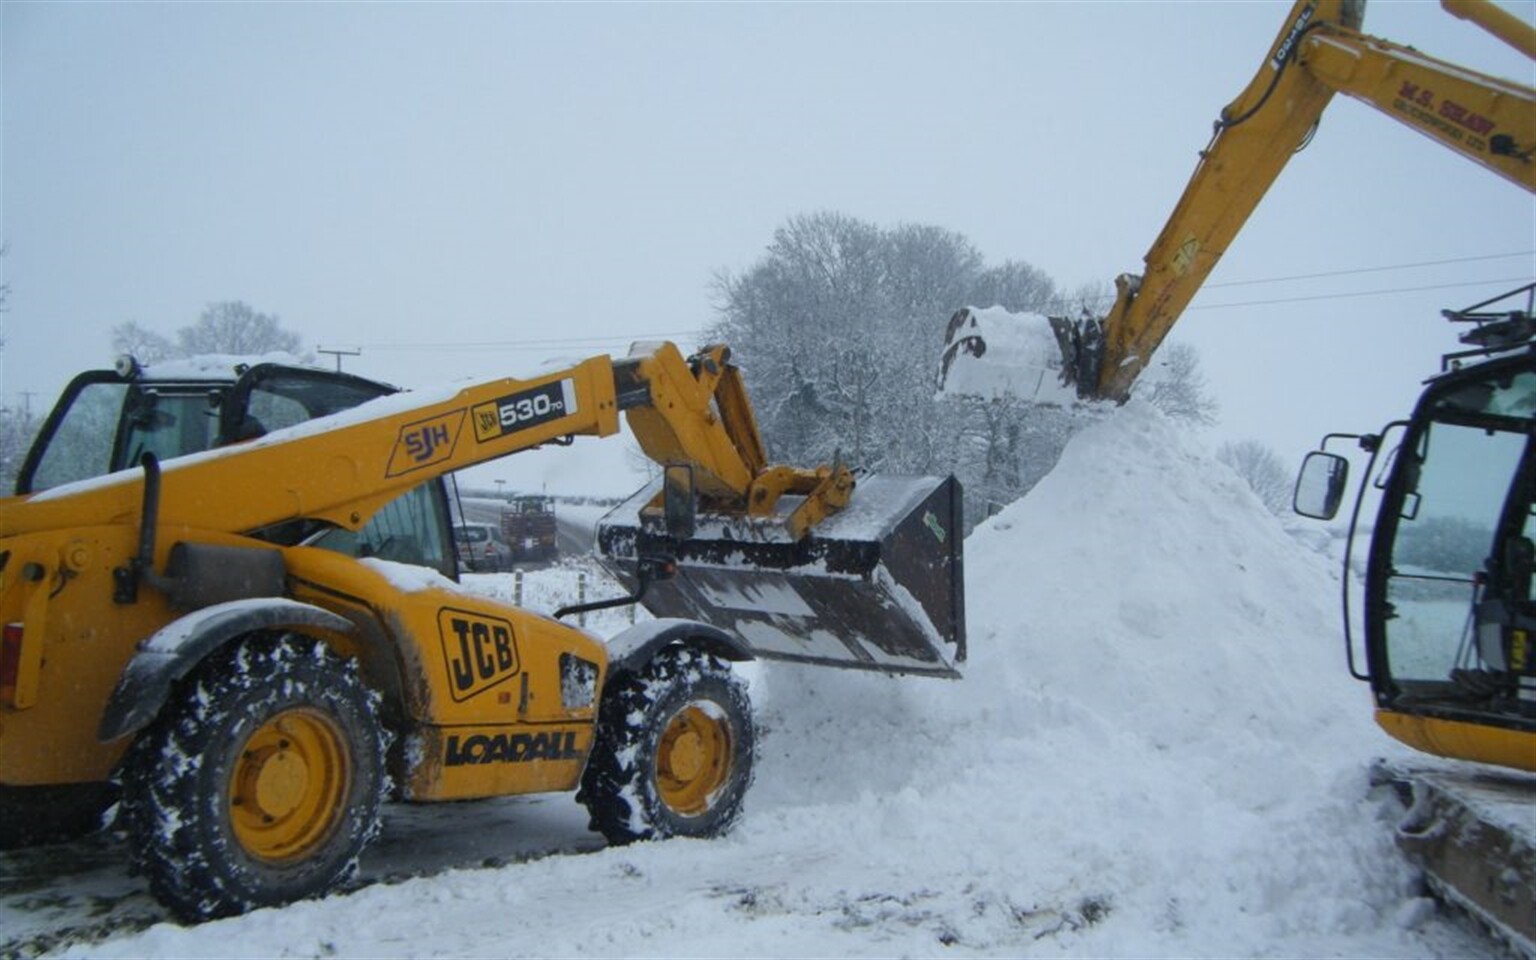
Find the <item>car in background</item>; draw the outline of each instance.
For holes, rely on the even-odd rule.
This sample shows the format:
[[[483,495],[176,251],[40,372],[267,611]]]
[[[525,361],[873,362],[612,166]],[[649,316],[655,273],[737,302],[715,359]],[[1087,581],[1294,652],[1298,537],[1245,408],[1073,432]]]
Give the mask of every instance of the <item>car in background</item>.
[[[480,573],[504,572],[512,569],[513,549],[505,542],[497,524],[467,522],[457,525],[456,538],[459,558],[462,568],[468,571]]]

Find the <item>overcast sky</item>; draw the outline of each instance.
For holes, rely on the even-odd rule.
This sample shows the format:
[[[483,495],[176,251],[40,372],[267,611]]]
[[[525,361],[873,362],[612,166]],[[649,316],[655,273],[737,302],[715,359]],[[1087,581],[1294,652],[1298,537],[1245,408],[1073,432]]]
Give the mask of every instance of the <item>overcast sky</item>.
[[[883,225],[926,222],[966,234],[991,261],[1027,260],[1068,288],[1135,270],[1183,187],[1220,108],[1254,76],[1289,3],[603,4],[41,4],[3,3],[3,271],[12,293],[0,361],[0,403],[45,409],[74,371],[111,363],[110,327],[131,319],[170,335],[212,301],[242,299],[304,335],[306,345],[363,349],[345,368],[406,386],[531,372],[552,355],[581,356],[664,334],[690,344],[712,315],[711,277],[749,267],[789,215],[832,209]],[[1196,345],[1224,416],[1214,438],[1258,437],[1293,459],[1327,429],[1368,429],[1407,411],[1419,381],[1455,343],[1438,310],[1466,305],[1536,277],[1536,205],[1531,196],[1362,105],[1340,98],[1234,244],[1174,334]],[[1371,2],[1365,30],[1480,70],[1536,84],[1531,61],[1429,2]],[[1226,286],[1338,270],[1340,278]],[[1536,20],[1536,2],[1503,0],[1504,8]],[[1471,263],[1379,271],[1375,269],[1468,258]],[[933,318],[936,353],[945,317]]]

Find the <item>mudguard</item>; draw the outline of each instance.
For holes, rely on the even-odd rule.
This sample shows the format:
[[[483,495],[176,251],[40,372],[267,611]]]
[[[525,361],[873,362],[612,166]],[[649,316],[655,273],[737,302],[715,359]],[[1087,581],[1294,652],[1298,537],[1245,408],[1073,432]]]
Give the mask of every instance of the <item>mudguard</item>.
[[[337,632],[352,632],[353,624],[345,618],[319,607],[284,598],[259,598],[224,602],[199,609],[168,624],[142,643],[125,669],[103,713],[97,739],[105,743],[140,731],[155,718],[169,695],[172,684],[190,672],[204,658],[230,640],[254,631],[293,627],[312,627]]]
[[[662,648],[677,641],[730,661],[745,661],[755,659],[752,651],[736,637],[719,629],[698,621],[674,618],[663,618],[637,624],[607,640],[606,645],[610,658],[610,678],[620,673],[637,671]]]

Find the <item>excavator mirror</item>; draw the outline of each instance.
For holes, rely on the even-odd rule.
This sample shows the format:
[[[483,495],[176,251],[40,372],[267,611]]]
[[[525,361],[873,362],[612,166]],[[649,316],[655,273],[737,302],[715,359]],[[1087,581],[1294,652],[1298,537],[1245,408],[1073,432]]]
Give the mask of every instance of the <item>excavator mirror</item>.
[[[663,509],[666,532],[669,537],[680,540],[693,538],[696,527],[696,507],[693,468],[687,464],[669,464],[664,467],[664,488]]]
[[[1331,520],[1336,516],[1343,499],[1349,471],[1349,461],[1339,455],[1315,450],[1304,459],[1293,494],[1293,509],[1300,515],[1321,520]]]

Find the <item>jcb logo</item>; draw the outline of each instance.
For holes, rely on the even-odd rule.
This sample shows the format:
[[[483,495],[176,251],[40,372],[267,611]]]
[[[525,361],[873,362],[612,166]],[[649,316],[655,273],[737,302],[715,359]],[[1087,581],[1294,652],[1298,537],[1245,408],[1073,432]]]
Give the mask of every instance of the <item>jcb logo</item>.
[[[499,412],[495,403],[489,403],[475,407],[472,412],[474,427],[477,439],[483,441],[494,438],[500,435],[500,427]]]
[[[386,476],[393,477],[447,460],[453,454],[465,413],[461,408],[426,420],[411,423],[401,429],[391,456]]]
[[[463,701],[487,690],[515,674],[518,669],[518,658],[511,625],[508,621],[444,607],[439,613],[439,627],[452,696],[455,701]]]

